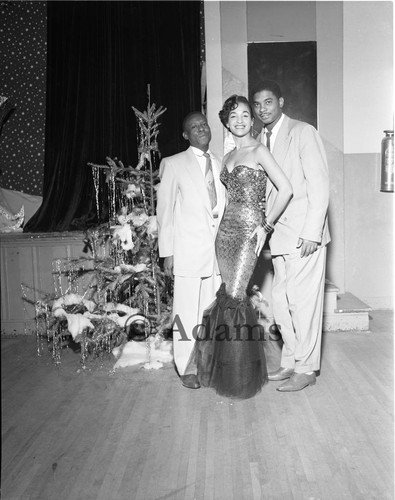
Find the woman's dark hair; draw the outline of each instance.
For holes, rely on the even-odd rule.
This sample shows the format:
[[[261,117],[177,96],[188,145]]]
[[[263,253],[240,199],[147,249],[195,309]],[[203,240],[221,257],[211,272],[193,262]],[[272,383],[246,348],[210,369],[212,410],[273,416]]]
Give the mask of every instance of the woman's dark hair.
[[[237,108],[240,103],[244,104],[249,108],[252,119],[253,117],[253,110],[247,98],[243,96],[240,96],[235,94],[230,97],[225,101],[221,110],[219,113],[219,117],[224,127],[227,127],[229,116],[232,111]]]

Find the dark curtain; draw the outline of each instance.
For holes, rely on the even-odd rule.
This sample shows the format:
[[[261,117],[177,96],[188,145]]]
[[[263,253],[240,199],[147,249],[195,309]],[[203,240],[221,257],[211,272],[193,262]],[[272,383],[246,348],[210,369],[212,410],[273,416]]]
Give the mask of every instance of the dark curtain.
[[[199,21],[200,2],[190,1],[123,1],[117,2],[97,1],[48,2],[48,44],[45,167],[42,206],[25,227],[25,232],[45,232],[81,230],[98,223],[92,175],[88,162],[104,164],[106,156],[121,159],[125,166],[137,163],[137,125],[132,105],[143,112],[147,107],[147,83],[151,90],[151,103],[166,107],[167,111],[160,118],[159,148],[162,156],[172,155],[186,148],[186,144],[181,135],[182,118],[191,110],[201,110],[200,78],[200,44]]]

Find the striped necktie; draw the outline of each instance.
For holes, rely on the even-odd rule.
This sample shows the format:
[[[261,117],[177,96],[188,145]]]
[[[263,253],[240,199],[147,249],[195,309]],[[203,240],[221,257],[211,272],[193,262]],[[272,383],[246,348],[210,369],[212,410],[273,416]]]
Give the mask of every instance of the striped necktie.
[[[205,179],[205,183],[208,191],[212,210],[217,204],[217,196],[215,186],[213,173],[211,159],[209,154],[208,153],[204,153],[203,155],[206,159]]]

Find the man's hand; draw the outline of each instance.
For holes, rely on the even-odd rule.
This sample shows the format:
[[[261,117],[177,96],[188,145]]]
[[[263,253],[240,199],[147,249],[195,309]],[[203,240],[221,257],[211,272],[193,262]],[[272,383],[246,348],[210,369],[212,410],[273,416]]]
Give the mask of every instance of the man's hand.
[[[166,276],[173,278],[173,256],[169,256],[164,258],[164,271]]]
[[[256,244],[255,251],[256,255],[259,256],[261,252],[266,240],[267,234],[261,225],[258,225],[253,232],[250,237],[252,239],[256,234],[257,238],[257,242]]]
[[[305,239],[299,238],[297,248],[301,248],[300,256],[302,257],[306,257],[312,254],[317,250],[318,244],[317,242]]]

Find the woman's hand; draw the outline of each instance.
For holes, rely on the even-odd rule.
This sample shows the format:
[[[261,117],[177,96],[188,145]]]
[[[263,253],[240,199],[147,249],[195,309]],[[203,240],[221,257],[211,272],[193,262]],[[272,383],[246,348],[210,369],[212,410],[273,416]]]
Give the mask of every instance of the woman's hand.
[[[257,240],[255,250],[256,255],[259,256],[265,243],[266,239],[268,233],[265,231],[261,225],[258,225],[253,232],[250,237],[251,240],[256,234]]]

